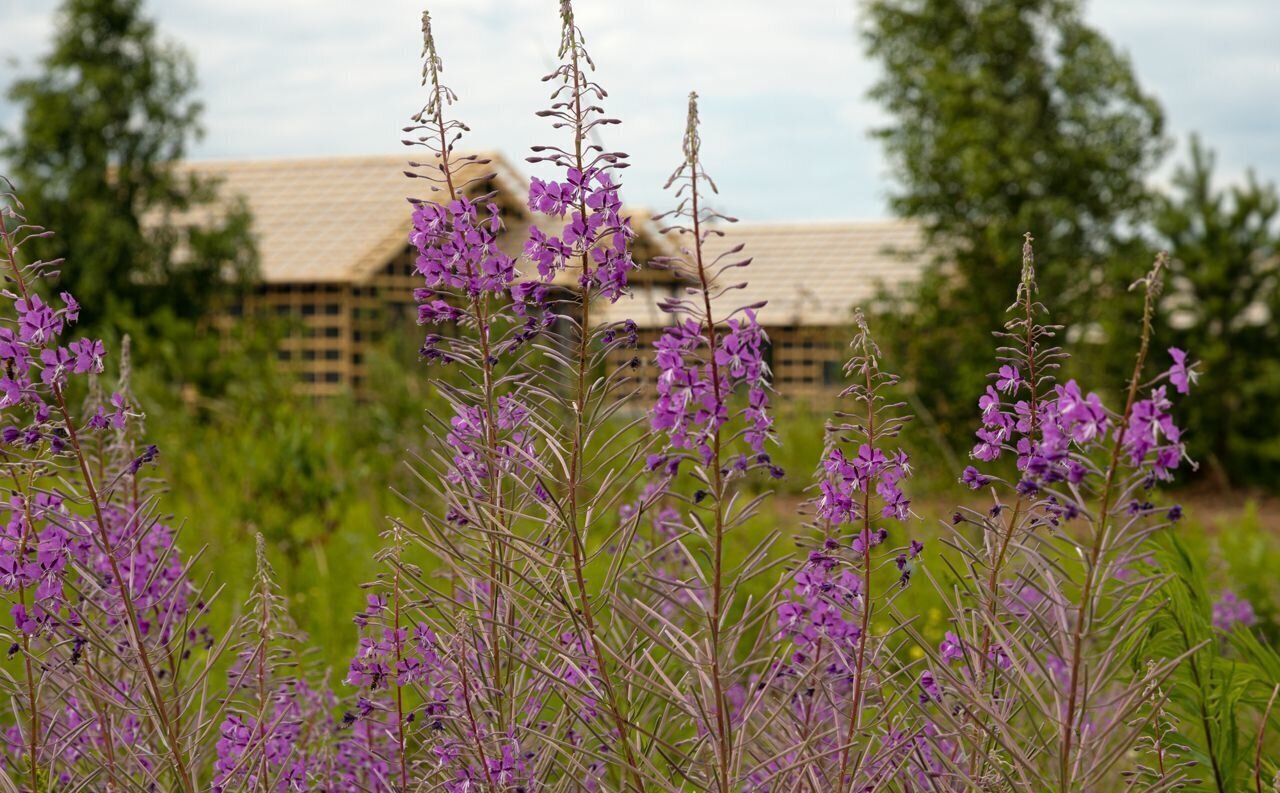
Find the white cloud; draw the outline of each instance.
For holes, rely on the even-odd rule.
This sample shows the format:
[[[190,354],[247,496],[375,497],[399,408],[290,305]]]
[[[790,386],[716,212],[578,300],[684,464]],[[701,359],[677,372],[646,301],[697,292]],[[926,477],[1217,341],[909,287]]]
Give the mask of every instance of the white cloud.
[[[884,116],[864,97],[876,70],[861,52],[856,0],[645,0],[577,0],[578,18],[609,94],[608,110],[625,123],[608,131],[607,144],[633,155],[626,188],[630,200],[658,207],[668,203],[660,185],[678,160],[686,92],[694,88],[702,95],[707,161],[721,183],[725,210],[749,218],[860,217],[883,215],[890,178],[877,144],[866,135]],[[399,151],[400,129],[425,98],[419,84],[419,0],[149,0],[165,32],[193,51],[200,74],[208,134],[195,151],[202,157],[278,156]],[[1141,79],[1164,103],[1175,135],[1197,128],[1217,150],[1225,173],[1238,173],[1249,163],[1273,178],[1280,177],[1280,107],[1275,86],[1280,85],[1280,10],[1270,0],[1221,0],[1210,7],[1199,0],[1128,0],[1089,5],[1087,14],[1132,56]],[[554,141],[556,133],[532,114],[545,104],[548,87],[537,79],[552,67],[558,38],[557,0],[436,0],[430,4],[449,83],[461,97],[456,111],[472,126],[471,146],[499,148],[521,159],[530,143]],[[0,0],[0,22],[8,51],[29,65],[48,43],[55,3],[51,0]],[[13,70],[0,62],[0,81],[12,80]],[[0,125],[14,122],[0,102]]]

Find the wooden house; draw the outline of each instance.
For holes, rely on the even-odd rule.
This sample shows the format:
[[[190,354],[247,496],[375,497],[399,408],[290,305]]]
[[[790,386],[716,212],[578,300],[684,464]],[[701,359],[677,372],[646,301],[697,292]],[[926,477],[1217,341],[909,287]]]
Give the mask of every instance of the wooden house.
[[[217,180],[224,200],[243,200],[251,213],[260,262],[260,283],[245,301],[230,308],[232,317],[276,316],[287,320],[289,331],[276,352],[279,362],[297,375],[305,393],[327,395],[367,386],[366,356],[371,343],[388,331],[415,333],[416,309],[412,290],[424,284],[414,270],[415,254],[408,242],[412,211],[405,197],[431,198],[427,182],[406,178],[407,156],[368,156],[188,163],[183,168]],[[498,244],[506,253],[518,257],[534,217],[525,204],[528,180],[498,153],[476,153],[488,163],[463,166],[462,179],[493,175],[466,188],[472,196],[492,193],[505,225]],[[664,249],[660,237],[645,217],[635,217],[638,236],[632,253],[642,262]]]
[[[750,258],[749,267],[726,270],[722,286],[743,283],[745,287],[721,292],[712,308],[718,319],[728,316],[736,307],[765,303],[756,316],[771,341],[766,354],[776,391],[785,398],[807,399],[829,395],[846,384],[842,368],[849,356],[855,307],[868,307],[881,287],[893,291],[919,278],[924,262],[922,235],[917,224],[900,220],[770,223],[739,223],[723,227],[724,236],[710,236],[703,257],[709,261],[738,244],[746,246],[734,259]],[[621,300],[610,309],[610,319],[629,317],[637,322],[642,340],[650,343],[671,319],[657,308],[659,302],[685,288],[668,281],[635,287],[630,298]],[[641,356],[640,379],[649,384],[655,376],[650,356]]]
[[[414,253],[407,241],[411,211],[405,196],[431,198],[426,183],[406,178],[404,155],[191,163],[183,167],[220,180],[220,195],[243,200],[251,211],[260,260],[260,283],[244,303],[230,308],[231,315],[282,317],[290,330],[276,351],[280,363],[296,374],[305,393],[326,395],[368,387],[366,357],[370,344],[387,332],[416,334],[413,289],[423,284],[414,270]],[[744,242],[753,264],[728,275],[747,281],[747,288],[729,290],[718,303],[727,314],[731,306],[768,301],[759,316],[771,339],[770,361],[776,387],[785,397],[824,393],[840,383],[854,307],[871,299],[879,285],[896,286],[918,276],[920,236],[915,225],[901,221],[740,224],[727,227],[725,237],[712,239],[716,251]],[[499,153],[480,153],[488,164],[467,166],[490,178],[471,185],[472,194],[493,193],[505,223],[498,245],[518,257],[531,224],[541,222],[526,207],[528,179]],[[643,342],[650,343],[671,319],[657,309],[658,302],[679,288],[665,271],[644,268],[633,277],[632,295],[592,313],[607,320],[635,319]],[[637,231],[632,255],[642,264],[654,256],[674,253],[674,245],[642,211],[628,212]],[[652,379],[650,355],[641,354],[640,378]]]

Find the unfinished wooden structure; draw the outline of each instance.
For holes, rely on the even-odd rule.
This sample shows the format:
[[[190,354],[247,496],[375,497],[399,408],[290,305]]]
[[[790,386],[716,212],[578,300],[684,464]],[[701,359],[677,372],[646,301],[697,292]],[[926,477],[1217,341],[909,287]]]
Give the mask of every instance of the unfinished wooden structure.
[[[741,223],[724,227],[724,236],[710,236],[704,255],[708,261],[734,246],[746,245],[734,258],[751,258],[749,267],[727,271],[728,284],[742,282],[747,286],[722,293],[712,308],[718,320],[728,316],[736,307],[764,303],[757,315],[771,342],[765,357],[772,371],[773,386],[783,398],[807,399],[827,396],[847,384],[842,369],[850,354],[848,346],[853,334],[853,312],[856,307],[868,307],[881,288],[893,291],[918,278],[924,261],[919,226],[904,220],[813,223]],[[642,341],[651,342],[670,320],[656,305],[680,288],[669,280],[635,287],[631,298],[622,300],[610,308],[610,319],[632,318],[640,325]],[[641,356],[640,379],[649,386],[655,376],[651,356]]]
[[[407,243],[411,209],[405,197],[431,198],[426,182],[406,179],[404,155],[194,163],[182,166],[220,180],[220,192],[228,200],[243,200],[251,212],[260,258],[261,282],[245,303],[231,307],[232,316],[277,318],[286,330],[276,353],[280,364],[295,374],[306,394],[327,395],[369,387],[366,358],[370,345],[386,332],[418,334],[413,290],[423,282],[414,271],[415,253]],[[767,301],[759,316],[772,341],[769,359],[776,389],[784,396],[802,397],[826,393],[840,384],[854,306],[865,304],[881,285],[893,288],[918,276],[920,236],[915,225],[900,221],[733,225],[711,243],[718,251],[743,242],[752,266],[730,273],[748,282],[747,289],[729,291],[720,302],[726,315],[732,306]],[[651,384],[654,372],[647,347],[670,319],[657,308],[658,302],[679,288],[665,271],[644,268],[633,277],[633,294],[613,305],[593,309],[593,316],[608,320],[634,319],[640,328],[641,350],[620,352],[613,362],[620,364],[639,356],[638,378]],[[518,257],[531,224],[543,222],[526,208],[527,178],[498,153],[482,153],[487,164],[467,166],[488,177],[468,188],[476,194],[493,193],[505,223],[498,243],[507,252]],[[638,262],[673,253],[679,241],[663,236],[643,211],[629,211],[637,236],[632,253]]]

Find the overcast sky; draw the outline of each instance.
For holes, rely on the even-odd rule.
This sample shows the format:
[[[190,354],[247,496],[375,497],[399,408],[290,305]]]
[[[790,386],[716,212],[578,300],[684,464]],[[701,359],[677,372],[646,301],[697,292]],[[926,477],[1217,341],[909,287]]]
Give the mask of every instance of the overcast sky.
[[[635,164],[625,178],[627,201],[665,209],[664,178],[678,162],[686,93],[694,88],[703,96],[704,158],[721,187],[721,208],[746,219],[846,219],[883,217],[892,176],[868,130],[880,121],[879,111],[864,96],[876,73],[857,37],[859,0],[577,0],[578,18],[610,98],[606,108],[624,123],[608,129],[608,146],[630,152]],[[426,97],[419,84],[419,0],[149,0],[146,5],[168,35],[188,47],[197,62],[207,135],[194,149],[200,159],[402,152],[399,129]],[[1270,180],[1280,179],[1280,2],[1273,0],[1093,0],[1086,15],[1132,57],[1141,82],[1162,101],[1182,157],[1187,133],[1197,130],[1218,153],[1223,176],[1239,177],[1249,165]],[[537,79],[552,67],[558,38],[557,0],[429,0],[449,85],[461,96],[455,112],[472,127],[470,146],[497,148],[520,160],[530,144],[562,139],[533,113],[545,105],[547,86]],[[31,70],[53,34],[55,0],[0,0],[0,85]],[[16,112],[0,98],[0,124],[12,128]]]

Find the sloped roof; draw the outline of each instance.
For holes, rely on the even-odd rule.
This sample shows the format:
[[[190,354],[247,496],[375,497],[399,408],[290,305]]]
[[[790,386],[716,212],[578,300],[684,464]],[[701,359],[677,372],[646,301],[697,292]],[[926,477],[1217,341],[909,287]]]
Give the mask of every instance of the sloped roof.
[[[915,223],[903,220],[767,223],[742,223],[723,227],[724,236],[710,236],[703,251],[708,266],[718,255],[742,243],[744,250],[726,257],[721,263],[750,258],[751,262],[746,268],[732,268],[722,273],[716,285],[721,288],[746,282],[745,288],[729,290],[718,296],[712,309],[720,319],[739,306],[768,302],[757,314],[762,324],[770,326],[839,326],[851,322],[853,309],[867,304],[882,286],[893,290],[918,278],[925,264],[922,233]],[[656,302],[667,295],[638,289],[630,299],[622,299],[607,312],[610,319],[633,318],[641,327],[667,324],[671,319],[656,309]]]
[[[744,289],[727,292],[720,301],[740,305],[769,301],[761,313],[762,321],[770,325],[836,325],[850,323],[853,309],[868,302],[882,286],[895,288],[918,277],[924,258],[921,254],[922,238],[917,224],[899,220],[881,221],[742,225],[728,228],[724,237],[709,239],[708,251],[714,255],[742,243],[747,247],[735,258],[752,257],[750,266],[725,272],[721,285],[736,281],[748,284]]]
[[[428,182],[405,177],[408,167],[414,151],[403,155],[190,162],[178,168],[217,180],[220,203],[211,209],[218,213],[226,203],[243,198],[253,217],[252,229],[258,245],[261,278],[267,283],[330,282],[360,281],[376,272],[407,245],[411,211],[406,197],[431,200],[441,194],[432,192]],[[561,221],[530,212],[525,207],[529,180],[498,152],[457,152],[456,158],[474,157],[455,171],[461,181],[493,175],[500,202],[519,211],[508,219],[500,246],[505,252],[518,257],[531,224],[557,232]],[[668,252],[669,244],[641,208],[623,208],[638,234],[657,251]],[[572,273],[563,273],[557,280],[569,285],[577,282]],[[205,218],[187,216],[178,220],[198,224]]]
[[[433,198],[427,182],[405,177],[413,152],[399,155],[193,162],[178,167],[221,181],[217,192],[225,203],[242,197],[252,212],[263,280],[268,283],[361,281],[375,273],[406,246],[411,212],[406,197]],[[897,220],[808,223],[746,223],[724,226],[725,237],[712,236],[707,243],[708,262],[738,243],[746,248],[731,259],[752,258],[750,267],[725,271],[719,286],[747,282],[744,289],[731,289],[716,300],[716,312],[721,318],[737,306],[768,301],[759,318],[766,325],[831,326],[849,323],[853,308],[868,302],[882,285],[893,289],[916,278],[924,265],[921,234],[914,222]],[[518,208],[517,216],[507,218],[507,232],[500,244],[509,254],[518,255],[531,223],[552,230],[561,222],[529,212],[523,207],[529,181],[506,158],[495,152],[458,153],[489,162],[463,165],[463,179],[491,175],[505,205]],[[670,293],[657,287],[636,287],[634,295],[595,314],[604,321],[632,318],[645,328],[667,324],[671,319],[657,308],[658,301]],[[682,241],[662,234],[644,211],[630,206],[624,210],[640,236],[657,251],[671,255]],[[556,279],[568,285],[577,281],[568,271]],[[198,224],[201,218],[184,218]]]
[[[403,155],[197,162],[185,163],[179,168],[220,180],[219,195],[225,202],[243,197],[253,216],[253,232],[257,241],[262,279],[268,283],[297,282],[337,282],[361,280],[380,268],[407,244],[411,209],[406,197],[433,198],[427,183],[404,176],[413,153]],[[498,153],[474,152],[490,163],[462,165],[462,174],[473,168],[477,177],[493,172],[500,189],[521,196],[526,189],[524,178]]]

